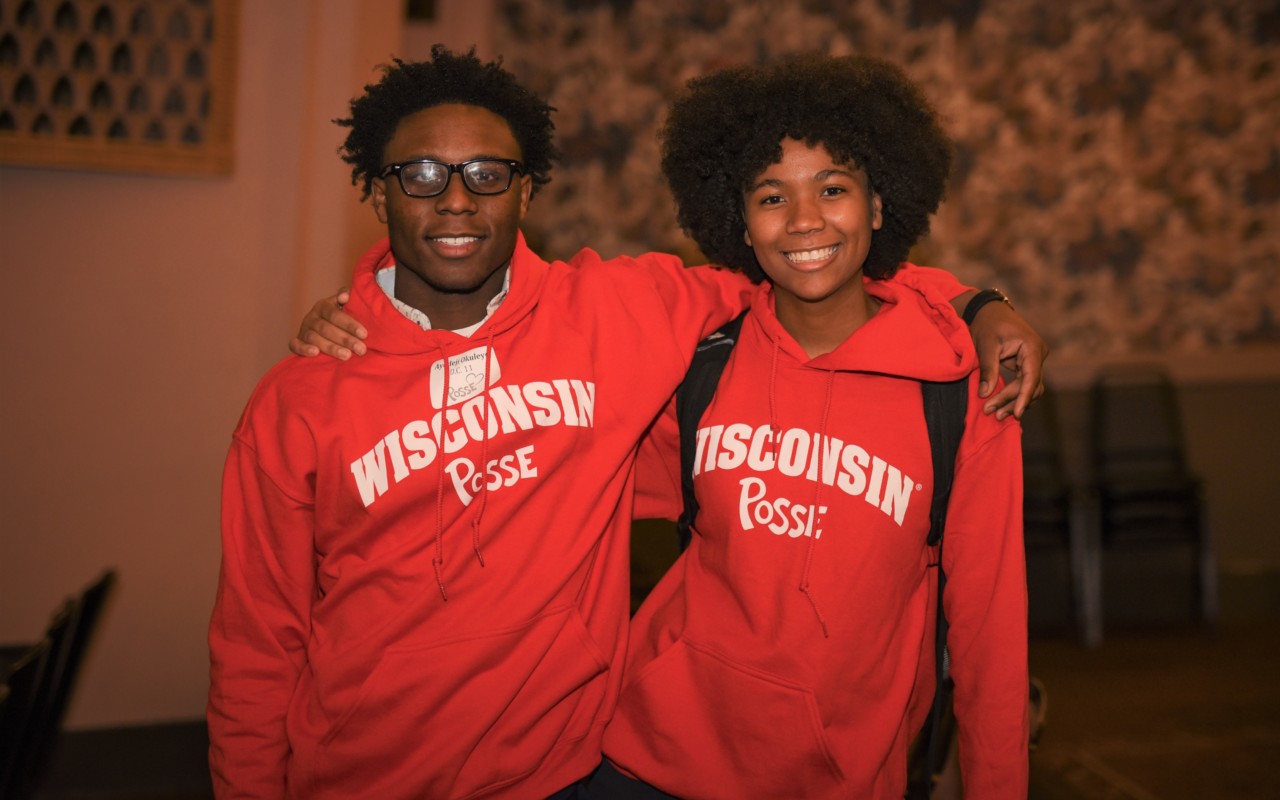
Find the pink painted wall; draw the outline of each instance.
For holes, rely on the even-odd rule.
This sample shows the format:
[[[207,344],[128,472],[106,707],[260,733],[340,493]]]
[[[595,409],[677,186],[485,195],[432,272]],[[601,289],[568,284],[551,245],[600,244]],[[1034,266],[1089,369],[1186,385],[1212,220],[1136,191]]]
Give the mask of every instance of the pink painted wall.
[[[70,711],[71,728],[201,717],[207,688],[206,628],[217,579],[220,475],[229,435],[257,379],[280,357],[305,308],[345,282],[352,261],[380,231],[335,153],[344,131],[330,122],[377,72],[372,67],[403,51],[405,29],[399,0],[277,0],[240,3],[234,172],[220,178],[167,178],[0,166],[0,263],[4,275],[0,335],[0,416],[5,422],[0,454],[0,643],[38,638],[55,606],[112,565],[120,579]]]

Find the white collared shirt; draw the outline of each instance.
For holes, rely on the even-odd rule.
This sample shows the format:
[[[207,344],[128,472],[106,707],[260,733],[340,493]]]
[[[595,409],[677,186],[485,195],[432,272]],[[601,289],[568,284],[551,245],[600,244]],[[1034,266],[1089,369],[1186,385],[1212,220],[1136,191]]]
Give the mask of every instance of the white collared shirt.
[[[434,329],[431,322],[424,312],[401,301],[395,295],[395,268],[394,264],[377,271],[375,275],[377,283],[390,300],[394,307],[408,319],[418,325],[424,330]],[[469,337],[495,312],[505,298],[509,289],[510,271],[509,265],[505,272],[502,287],[488,303],[484,317],[472,325],[452,331],[460,335]]]

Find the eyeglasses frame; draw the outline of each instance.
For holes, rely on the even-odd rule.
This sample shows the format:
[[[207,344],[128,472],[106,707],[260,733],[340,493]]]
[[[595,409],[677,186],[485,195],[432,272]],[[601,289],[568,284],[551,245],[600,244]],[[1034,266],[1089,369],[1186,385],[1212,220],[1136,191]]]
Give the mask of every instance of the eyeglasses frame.
[[[485,157],[478,158],[455,164],[431,159],[417,159],[391,164],[383,168],[378,177],[385,179],[389,174],[395,174],[403,192],[407,197],[426,198],[436,197],[447,191],[454,173],[460,175],[465,189],[472,194],[479,196],[492,196],[504,194],[512,187],[516,173],[525,175],[524,165],[519,161],[507,159]],[[427,195],[409,193],[403,181],[402,169],[408,166],[423,163],[437,164],[448,169],[446,181],[440,191]],[[474,163],[495,162],[506,164],[512,171],[507,184],[502,190],[491,192],[478,192],[468,183],[464,169]]]

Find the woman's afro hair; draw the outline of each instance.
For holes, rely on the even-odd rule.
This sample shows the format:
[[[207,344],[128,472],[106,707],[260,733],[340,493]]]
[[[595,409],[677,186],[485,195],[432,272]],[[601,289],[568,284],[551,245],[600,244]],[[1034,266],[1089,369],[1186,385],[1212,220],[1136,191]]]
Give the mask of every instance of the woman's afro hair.
[[[757,282],[765,277],[751,248],[745,244],[744,192],[766,168],[780,160],[785,137],[825,147],[836,162],[853,164],[866,171],[872,190],[881,197],[883,226],[874,233],[863,272],[871,279],[893,276],[913,245],[929,231],[929,218],[943,199],[952,157],[952,144],[920,89],[895,64],[870,57],[801,55],[767,65],[731,68],[689,81],[688,91],[673,103],[662,133],[662,168],[676,199],[679,222],[711,261],[742,271]]]
[[[363,198],[370,196],[372,180],[382,171],[384,151],[402,119],[419,111],[442,104],[454,103],[484,107],[507,121],[520,148],[525,174],[532,178],[533,193],[550,181],[549,173],[559,154],[552,141],[554,129],[551,114],[555,109],[517,82],[516,77],[503,68],[501,60],[483,63],[476,57],[474,48],[463,54],[455,54],[442,45],[434,45],[429,61],[409,62],[394,58],[394,66],[383,66],[384,76],[378,83],[365,86],[364,93],[350,102],[351,117],[333,121],[351,129],[339,152],[343,160],[352,165],[352,184],[363,187]]]

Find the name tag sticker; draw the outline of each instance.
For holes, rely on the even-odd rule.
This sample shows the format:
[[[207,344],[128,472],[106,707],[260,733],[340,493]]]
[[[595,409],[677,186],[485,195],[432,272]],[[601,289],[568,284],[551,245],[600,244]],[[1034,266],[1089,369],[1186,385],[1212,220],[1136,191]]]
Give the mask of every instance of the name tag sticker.
[[[488,385],[492,385],[501,379],[501,370],[495,354],[491,354],[487,346],[481,346],[448,358],[447,404],[441,402],[446,388],[444,359],[438,360],[430,367],[430,390],[433,406],[437,408],[463,403],[485,391],[486,358],[488,362]]]

